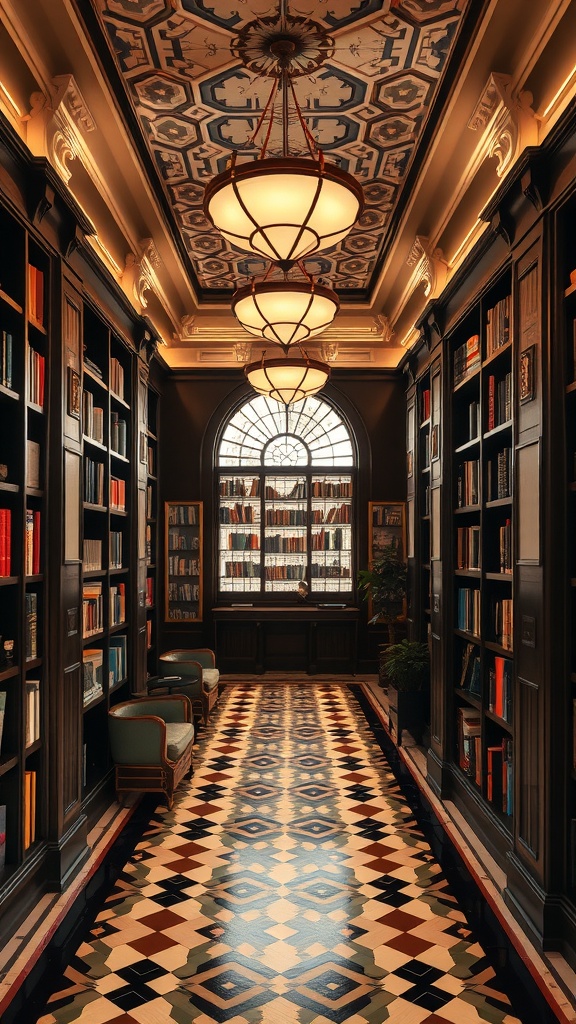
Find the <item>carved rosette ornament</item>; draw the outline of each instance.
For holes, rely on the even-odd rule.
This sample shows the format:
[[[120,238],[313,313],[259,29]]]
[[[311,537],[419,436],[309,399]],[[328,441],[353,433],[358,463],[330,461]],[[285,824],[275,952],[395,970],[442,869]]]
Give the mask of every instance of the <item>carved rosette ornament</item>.
[[[33,153],[47,158],[65,183],[69,182],[72,173],[69,163],[76,158],[83,162],[85,144],[82,137],[95,130],[96,125],[80,92],[72,75],[63,75],[54,77],[49,95],[39,92],[33,93],[30,100],[31,112],[22,119],[27,125],[27,143]]]
[[[123,288],[137,310],[141,312],[147,308],[148,302],[146,292],[150,290],[158,294],[158,287],[155,270],[160,264],[160,259],[152,239],[148,238],[139,242],[139,254],[131,252],[127,254],[125,266],[121,279]]]
[[[497,161],[497,175],[502,178],[525,148],[538,145],[538,117],[532,109],[532,94],[527,91],[521,91],[515,96],[512,91],[510,75],[492,73],[480,98],[473,115],[468,124],[469,128],[482,134],[480,145],[483,151],[484,158],[495,157]]]
[[[441,293],[446,283],[448,271],[448,265],[441,248],[433,248],[428,239],[423,236],[416,236],[411,250],[406,262],[409,267],[414,267],[410,288],[411,293],[424,281],[424,294],[429,299],[437,298]]]

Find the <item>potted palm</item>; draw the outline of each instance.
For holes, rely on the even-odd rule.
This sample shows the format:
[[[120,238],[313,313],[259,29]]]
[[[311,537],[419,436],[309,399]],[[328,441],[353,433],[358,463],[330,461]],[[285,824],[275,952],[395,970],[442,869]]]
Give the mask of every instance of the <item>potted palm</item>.
[[[430,665],[428,644],[417,641],[404,639],[398,643],[388,646],[384,654],[384,661],[388,682],[389,718],[392,735],[399,745],[402,741],[402,732],[406,728],[418,743],[422,742],[422,735],[428,718]]]
[[[407,578],[407,567],[404,561],[399,557],[397,548],[392,545],[384,547],[369,569],[360,570],[358,574],[358,585],[361,596],[371,601],[373,614],[368,623],[382,622],[387,628],[389,643],[380,645],[380,662],[379,671],[380,683],[383,687],[387,685],[383,655],[388,646],[395,643],[397,624],[405,618],[405,609]]]

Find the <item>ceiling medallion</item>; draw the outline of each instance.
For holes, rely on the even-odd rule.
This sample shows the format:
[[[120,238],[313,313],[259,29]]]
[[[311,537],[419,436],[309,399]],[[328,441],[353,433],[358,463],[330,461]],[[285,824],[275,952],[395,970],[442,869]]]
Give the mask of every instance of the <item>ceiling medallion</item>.
[[[260,18],[246,25],[231,43],[232,54],[240,60],[246,68],[256,75],[277,78],[283,73],[279,66],[277,47],[286,40],[290,41],[292,48],[290,73],[292,78],[315,73],[321,67],[325,60],[331,58],[334,52],[334,39],[325,32],[323,27],[310,19],[286,14]]]

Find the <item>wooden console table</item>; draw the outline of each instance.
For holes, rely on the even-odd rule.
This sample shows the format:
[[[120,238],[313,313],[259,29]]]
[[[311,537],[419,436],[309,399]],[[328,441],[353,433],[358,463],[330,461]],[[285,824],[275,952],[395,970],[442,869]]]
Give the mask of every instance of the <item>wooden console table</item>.
[[[217,662],[221,672],[251,672],[260,674],[268,670],[305,671],[310,674],[355,672],[357,661],[357,636],[359,613],[357,608],[320,607],[311,605],[265,606],[221,606],[213,609]]]

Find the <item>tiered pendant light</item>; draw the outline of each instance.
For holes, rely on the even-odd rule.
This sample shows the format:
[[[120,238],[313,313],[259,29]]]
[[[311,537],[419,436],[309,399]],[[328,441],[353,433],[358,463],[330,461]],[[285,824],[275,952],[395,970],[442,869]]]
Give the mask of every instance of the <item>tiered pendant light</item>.
[[[256,392],[270,397],[288,406],[320,391],[325,385],[330,375],[330,368],[326,363],[308,358],[304,353],[300,358],[289,356],[267,359],[263,356],[261,360],[253,362],[245,366],[244,370],[247,380]]]
[[[232,298],[232,311],[243,328],[251,334],[264,340],[287,346],[309,341],[330,326],[339,308],[339,299],[331,289],[316,283],[309,277],[306,281],[275,281],[253,282],[247,286],[237,289]]]
[[[349,233],[363,208],[363,191],[356,179],[338,166],[326,162],[308,129],[297,100],[292,79],[298,74],[311,73],[311,61],[299,61],[305,49],[301,28],[312,23],[305,19],[288,19],[285,0],[279,0],[279,26],[267,37],[261,72],[274,78],[273,88],[250,141],[254,141],[268,117],[268,126],[259,158],[237,166],[235,153],[228,168],[207,185],[204,198],[204,214],[229,242],[246,251],[269,260],[284,272],[284,280],[265,280],[236,289],[231,307],[240,324],[252,335],[283,347],[284,357],[258,360],[244,367],[247,379],[256,391],[289,405],[321,390],[331,374],[327,363],[311,359],[304,353],[293,356],[289,348],[316,337],[331,324],[339,308],[339,299],[329,287],[315,283],[301,266],[306,281],[294,281],[287,276],[297,262],[339,242]],[[288,155],[289,94],[308,148],[309,157]],[[282,99],[282,157],[265,157],[272,128],[275,98],[280,88]],[[253,24],[254,36],[262,42],[265,18]],[[316,27],[321,52],[329,52],[328,37],[322,38],[322,30]],[[257,51],[253,45],[248,45],[252,62]]]

